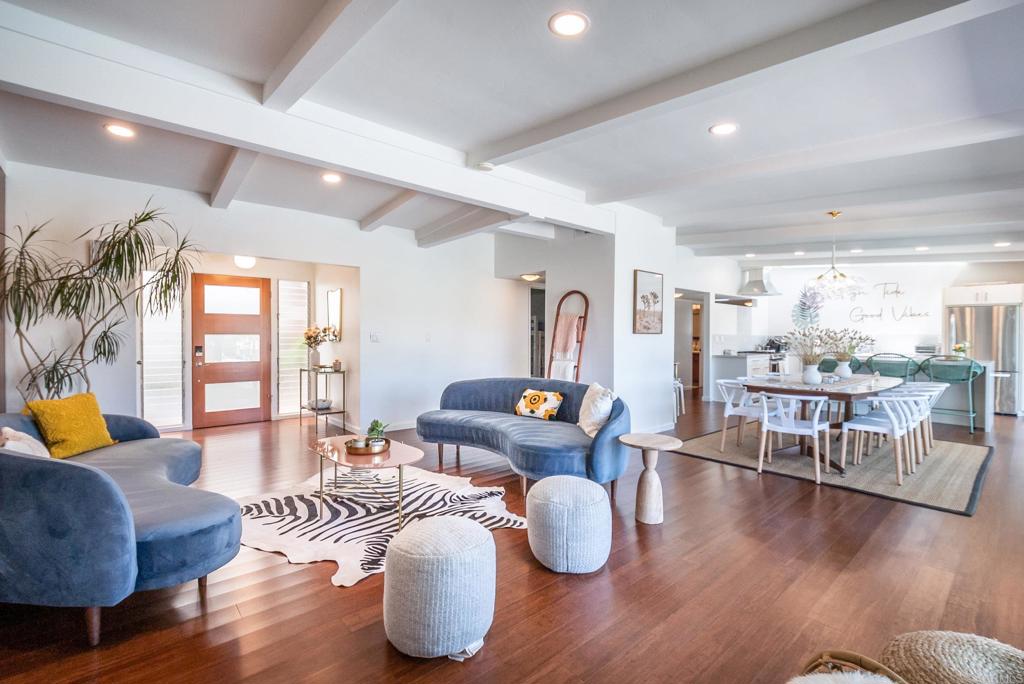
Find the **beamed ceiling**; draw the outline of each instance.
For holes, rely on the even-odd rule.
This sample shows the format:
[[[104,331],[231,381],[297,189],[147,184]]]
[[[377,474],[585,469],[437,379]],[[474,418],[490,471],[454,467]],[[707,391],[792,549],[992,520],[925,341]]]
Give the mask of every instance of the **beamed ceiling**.
[[[614,203],[627,203],[662,218],[697,255],[727,256],[753,265],[820,261],[835,242],[841,252],[860,248],[858,259],[1024,258],[1024,0],[780,0],[758,4],[740,0],[582,0],[571,5],[590,17],[590,31],[575,39],[556,38],[547,28],[547,18],[568,6],[549,0],[246,0],[244,13],[233,0],[203,2],[18,0],[0,3],[0,158],[201,192],[219,209],[239,201],[293,208],[356,221],[363,231],[389,226],[413,231],[423,248],[496,229],[549,240],[558,226],[600,233],[616,231]],[[136,139],[114,142],[101,128],[114,119],[134,126]],[[710,136],[709,127],[725,121],[739,125],[733,136]],[[341,173],[343,182],[329,186],[319,178],[325,170]],[[837,221],[825,215],[830,208],[844,211]]]

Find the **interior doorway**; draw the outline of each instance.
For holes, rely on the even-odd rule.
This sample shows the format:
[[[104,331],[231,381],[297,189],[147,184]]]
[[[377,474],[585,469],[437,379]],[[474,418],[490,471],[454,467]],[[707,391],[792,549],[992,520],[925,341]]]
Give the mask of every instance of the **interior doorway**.
[[[192,274],[192,327],[190,348],[193,363],[192,428],[201,428],[269,420],[271,416],[271,283],[270,278],[202,274]]]
[[[708,348],[710,324],[709,319],[709,293],[678,289],[674,293],[676,310],[675,323],[675,348],[674,357],[676,378],[683,384],[688,400],[693,399],[700,400],[706,380],[706,352]]]
[[[544,288],[530,287],[530,376],[540,378],[545,376],[545,321],[546,293]]]

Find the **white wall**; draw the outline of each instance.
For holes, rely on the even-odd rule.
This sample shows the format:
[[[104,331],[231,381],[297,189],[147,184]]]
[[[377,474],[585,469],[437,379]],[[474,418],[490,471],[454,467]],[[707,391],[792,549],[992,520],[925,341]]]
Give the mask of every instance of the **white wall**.
[[[673,270],[676,266],[675,229],[663,226],[656,216],[618,204],[615,244],[615,290],[614,387],[629,405],[633,419],[633,430],[639,432],[657,432],[672,429],[675,423],[673,389],[675,310],[673,295]],[[634,273],[636,269],[664,274],[663,303],[663,332],[659,334],[633,334]]]
[[[389,227],[365,234],[354,222],[304,212],[240,202],[225,210],[209,208],[205,197],[193,193],[12,162],[9,169],[7,210],[8,226],[33,224],[52,219],[51,234],[69,239],[88,226],[129,216],[153,197],[153,205],[164,208],[180,230],[189,232],[208,251],[359,267],[360,293],[360,419],[380,418],[396,427],[411,426],[420,412],[436,407],[443,387],[453,380],[483,376],[528,374],[528,298],[518,284],[493,277],[494,237],[481,235],[425,250],[418,247],[411,232]],[[132,339],[116,365],[94,371],[94,387],[105,411],[135,413],[137,381]],[[22,372],[17,354],[7,351],[8,377],[18,377]],[[7,397],[13,411],[22,403],[10,386]],[[60,336],[60,330],[42,331],[41,337]]]
[[[360,305],[361,301],[359,270],[321,264],[314,266],[313,323],[322,327],[328,323],[327,302],[327,291],[342,289],[342,306],[341,337],[339,341],[325,343],[321,348],[321,363],[331,363],[336,359],[341,360],[346,370],[346,404],[347,413],[344,419],[347,426],[353,430],[364,424],[360,411],[362,375]]]
[[[580,369],[580,383],[598,382],[607,387],[613,386],[613,285],[611,277],[614,260],[614,240],[612,236],[586,234],[568,230],[559,230],[556,240],[545,241],[506,234],[496,235],[494,272],[496,276],[517,280],[522,273],[545,272],[545,355],[550,348],[555,324],[555,313],[559,299],[569,290],[578,290],[587,295],[590,303],[589,317]],[[527,321],[524,325],[524,337],[529,329]]]

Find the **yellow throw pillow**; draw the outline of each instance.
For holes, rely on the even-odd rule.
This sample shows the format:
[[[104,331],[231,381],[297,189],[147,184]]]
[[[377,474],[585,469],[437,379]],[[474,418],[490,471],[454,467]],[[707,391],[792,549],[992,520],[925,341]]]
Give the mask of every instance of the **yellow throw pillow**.
[[[533,417],[548,420],[554,420],[564,396],[558,392],[549,392],[527,389],[523,394],[515,409],[515,414],[520,416]]]
[[[94,393],[83,393],[62,399],[30,401],[27,405],[33,416],[45,443],[52,457],[62,459],[114,444],[107,427]]]

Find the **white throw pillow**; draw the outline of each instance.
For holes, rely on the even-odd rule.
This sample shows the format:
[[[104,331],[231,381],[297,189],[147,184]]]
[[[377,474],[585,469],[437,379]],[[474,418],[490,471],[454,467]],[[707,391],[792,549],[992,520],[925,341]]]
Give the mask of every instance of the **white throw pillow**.
[[[593,438],[609,419],[616,396],[612,390],[603,387],[595,382],[590,385],[581,403],[578,426],[589,436]]]
[[[30,435],[14,430],[9,427],[3,427],[0,431],[0,435],[3,441],[0,447],[7,450],[27,455],[45,458],[50,458],[50,453],[44,444]]]

